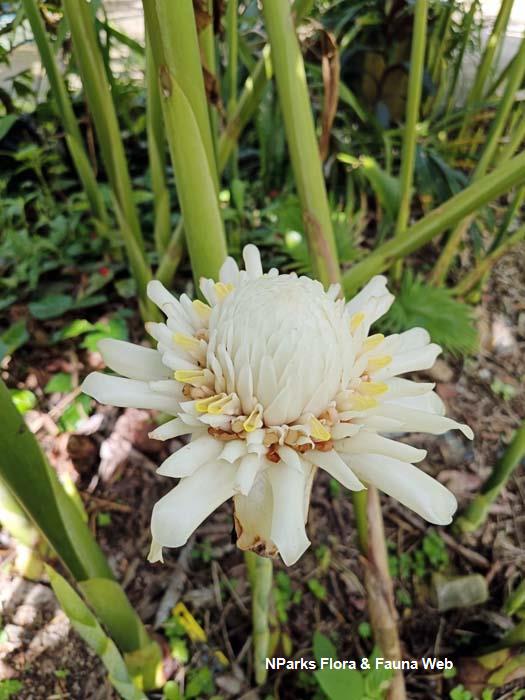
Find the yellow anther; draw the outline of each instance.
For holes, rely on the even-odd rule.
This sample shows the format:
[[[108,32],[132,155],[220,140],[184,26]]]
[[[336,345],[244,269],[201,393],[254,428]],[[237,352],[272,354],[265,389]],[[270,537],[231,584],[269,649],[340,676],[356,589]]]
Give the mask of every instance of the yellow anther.
[[[243,423],[243,427],[246,432],[249,433],[262,426],[262,422],[261,415],[262,412],[260,406],[255,407],[248,417]]]
[[[234,288],[233,284],[229,283],[223,283],[219,282],[214,285],[214,287],[216,294],[218,300],[222,301],[226,296],[232,292]]]
[[[357,411],[365,410],[377,407],[379,404],[377,400],[371,396],[366,396],[359,394],[355,394],[352,398],[351,402],[353,410],[359,410]]]
[[[353,333],[357,329],[364,320],[366,315],[362,312],[358,312],[353,315],[350,321],[350,329]]]
[[[392,356],[388,355],[380,356],[369,358],[367,366],[368,372],[373,372],[383,368],[389,365],[392,361]]]
[[[311,433],[311,437],[315,440],[321,442],[325,442],[331,438],[331,434],[328,430],[316,417],[312,417],[309,422]]]
[[[384,339],[384,335],[379,333],[371,336],[367,338],[364,342],[362,346],[362,352],[368,352],[376,348]]]
[[[213,397],[217,399],[217,400],[211,402],[208,407],[208,412],[213,415],[218,415],[222,413],[226,407],[231,401],[233,397],[233,394],[226,395],[222,394],[217,397]]]
[[[224,397],[224,394],[217,394],[201,400],[196,401],[195,406],[197,412],[202,413],[212,412],[209,405],[220,400]]]
[[[196,352],[200,350],[200,341],[192,336],[187,335],[177,332],[173,337],[176,344],[181,347],[185,350],[189,352]]]
[[[189,384],[196,387],[202,386],[208,383],[213,376],[209,370],[176,370],[174,373],[175,380],[185,384]]]
[[[192,303],[193,308],[201,320],[208,321],[211,313],[211,307],[199,300],[194,300]]]
[[[359,386],[358,390],[361,395],[370,396],[377,396],[383,394],[388,391],[388,387],[385,383],[377,382],[362,382]]]

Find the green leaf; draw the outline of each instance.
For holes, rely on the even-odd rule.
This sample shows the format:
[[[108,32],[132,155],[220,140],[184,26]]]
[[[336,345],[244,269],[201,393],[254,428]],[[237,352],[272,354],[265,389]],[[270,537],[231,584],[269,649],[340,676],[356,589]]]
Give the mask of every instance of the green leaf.
[[[27,342],[30,336],[27,329],[25,320],[20,320],[11,325],[0,337],[0,360],[6,355],[11,355],[20,347]]]
[[[418,279],[408,270],[404,275],[400,291],[388,313],[378,324],[381,331],[397,333],[417,326],[421,326],[429,332],[432,340],[454,354],[463,355],[473,351],[477,345],[477,333],[473,324],[471,307],[454,299],[448,290],[428,285]]]
[[[65,579],[47,565],[46,567],[52,588],[60,604],[76,631],[88,645],[99,657],[108,671],[110,681],[121,697],[125,700],[147,700],[145,695],[134,685],[129,675],[125,662],[112,639],[107,636],[91,611]]]
[[[22,390],[14,389],[10,391],[12,401],[18,410],[22,415],[35,407],[37,403],[37,399],[34,393],[29,390]]]
[[[128,330],[127,325],[124,319],[120,317],[115,317],[106,322],[98,322],[94,327],[94,332],[89,333],[84,339],[81,346],[92,351],[96,351],[100,340],[107,338],[112,338],[122,340],[128,340]]]
[[[96,327],[86,319],[76,319],[68,324],[59,331],[53,335],[53,342],[58,342],[62,340],[73,338],[86,333],[94,329]]]
[[[350,669],[337,669],[339,670],[325,668],[320,670],[315,671],[315,677],[324,692],[330,700],[348,700],[348,698],[364,698],[364,683],[363,678],[359,671]]]
[[[4,116],[0,117],[0,141],[5,137],[12,127],[17,120],[19,115],[13,114],[9,114]]]
[[[337,650],[329,638],[316,630],[313,639],[313,651],[318,664],[319,664],[321,658],[328,658],[337,659]]]
[[[213,693],[215,689],[211,670],[207,667],[202,667],[190,673],[185,692],[185,696],[186,700],[189,700],[193,698],[199,698],[204,694],[209,694]]]
[[[89,397],[85,395],[80,395],[64,410],[60,418],[59,425],[62,431],[67,432],[74,432],[80,422],[88,417],[91,411],[91,401]]]
[[[9,679],[5,680],[0,680],[0,700],[9,700],[18,692],[23,689],[23,684],[19,680],[13,679]]]
[[[53,294],[45,297],[39,301],[31,302],[28,306],[30,312],[33,317],[39,320],[45,320],[59,317],[67,311],[71,310],[74,306],[74,300],[71,296],[60,294]]]
[[[56,374],[49,380],[44,388],[44,392],[48,394],[55,393],[66,393],[71,392],[73,388],[71,375],[64,372],[60,372]]]

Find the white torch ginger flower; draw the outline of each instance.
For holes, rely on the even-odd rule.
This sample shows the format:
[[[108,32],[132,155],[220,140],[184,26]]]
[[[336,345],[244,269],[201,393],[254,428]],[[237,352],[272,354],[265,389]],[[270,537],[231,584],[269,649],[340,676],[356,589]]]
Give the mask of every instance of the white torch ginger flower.
[[[233,498],[238,547],[266,555],[280,554],[286,565],[294,564],[310,544],[305,531],[312,483],[318,466],[351,490],[361,490],[369,482],[434,524],[450,524],[457,505],[452,492],[415,466],[427,453],[383,434],[421,431],[437,435],[456,428],[472,439],[471,429],[444,416],[444,406],[431,383],[414,382],[397,375],[431,368],[441,350],[421,327],[386,337],[380,334],[369,335],[371,325],[388,310],[393,300],[383,276],[374,277],[348,304],[339,298],[339,285],[333,285],[326,293],[319,282],[272,269],[264,275],[257,247],[249,244],[244,250],[245,271],[229,257],[221,268],[219,283],[205,278],[200,285],[207,304],[182,295],[178,301],[157,281],[149,283],[148,294],[167,317],[166,323],[147,323],[148,333],[157,341],[157,350],[115,340],[103,340],[98,346],[107,365],[122,377],[94,372],[86,378],[82,390],[102,403],[163,411],[176,417],[152,431],[151,437],[162,440],[190,434],[190,442],[168,457],[157,472],[181,481],[154,506],[151,526],[153,539],[150,561],[162,560],[162,547],[182,546],[203,520],[226,500]]]

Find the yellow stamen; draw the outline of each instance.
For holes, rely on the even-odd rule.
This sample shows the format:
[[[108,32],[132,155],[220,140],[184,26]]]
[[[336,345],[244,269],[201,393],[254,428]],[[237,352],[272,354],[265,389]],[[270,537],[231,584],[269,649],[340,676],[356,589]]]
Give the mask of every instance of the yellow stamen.
[[[362,352],[367,352],[372,350],[376,348],[384,339],[384,335],[379,333],[371,336],[366,339],[362,346]]]
[[[261,415],[262,411],[260,406],[256,406],[252,411],[248,417],[243,423],[243,427],[246,432],[249,433],[262,426],[262,422]]]
[[[199,300],[193,300],[192,305],[194,310],[200,318],[204,321],[208,321],[211,313],[211,307]]]
[[[221,400],[224,394],[217,394],[207,398],[196,401],[195,406],[196,410],[200,413],[204,413],[211,412],[210,405],[219,400]]]
[[[371,372],[376,371],[385,367],[389,365],[392,361],[392,356],[388,355],[383,356],[379,356],[375,357],[369,359],[367,367],[368,371]]]
[[[233,284],[229,283],[226,284],[219,282],[214,285],[214,287],[216,294],[218,300],[222,301],[226,296],[232,292],[234,288]]]
[[[385,383],[377,382],[362,382],[359,386],[358,390],[361,395],[370,396],[377,396],[383,394],[388,391],[388,387]]]
[[[174,373],[174,377],[176,381],[198,387],[207,384],[213,377],[212,373],[206,369],[204,370],[176,370]]]
[[[208,412],[213,415],[217,415],[222,414],[227,405],[230,403],[233,397],[233,393],[228,395],[222,395],[221,394],[222,398],[217,398],[217,400],[212,402],[208,407]]]
[[[192,336],[186,335],[178,332],[173,335],[174,342],[185,350],[189,352],[196,352],[200,350],[200,343],[197,339]]]
[[[364,396],[360,394],[355,394],[352,398],[351,402],[353,410],[365,410],[377,407],[379,403],[376,399],[371,396]]]
[[[331,438],[331,434],[328,430],[316,417],[312,417],[309,422],[311,433],[311,437],[315,440],[321,442],[327,441]]]
[[[353,315],[350,321],[350,329],[353,333],[357,329],[364,320],[366,315],[362,312],[358,312]]]

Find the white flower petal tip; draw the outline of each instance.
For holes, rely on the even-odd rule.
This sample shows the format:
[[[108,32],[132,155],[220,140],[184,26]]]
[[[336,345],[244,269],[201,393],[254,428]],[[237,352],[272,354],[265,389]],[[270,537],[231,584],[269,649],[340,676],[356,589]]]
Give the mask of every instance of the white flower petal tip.
[[[456,428],[472,440],[472,429],[445,416],[445,406],[434,391],[434,384],[416,382],[398,375],[430,368],[441,351],[422,327],[385,337],[370,328],[386,312],[394,300],[383,275],[374,277],[356,296],[345,303],[336,284],[325,291],[320,283],[306,277],[263,270],[258,248],[248,244],[243,251],[244,269],[231,257],[221,266],[218,280],[202,278],[199,286],[207,303],[182,295],[177,299],[158,280],[148,283],[147,294],[166,316],[165,323],[148,323],[145,328],[155,342],[155,349],[115,340],[103,340],[99,348],[106,363],[117,375],[94,373],[85,379],[83,390],[101,403],[157,410],[174,417],[150,432],[153,439],[168,440],[188,434],[189,442],[169,456],[158,468],[158,473],[181,481],[154,506],[151,526],[153,542],[149,560],[162,561],[162,548],[181,546],[204,520],[229,497],[234,499],[234,520],[238,547],[266,556],[280,555],[287,566],[294,565],[310,544],[305,528],[313,480],[320,467],[350,490],[360,491],[370,482],[434,524],[449,524],[457,505],[451,492],[413,465],[426,457],[426,452],[387,437],[382,433],[422,431],[437,435]]]
[[[154,563],[159,562],[164,563],[163,554],[163,549],[161,545],[153,539],[151,543],[150,549],[147,558],[150,563]]]

